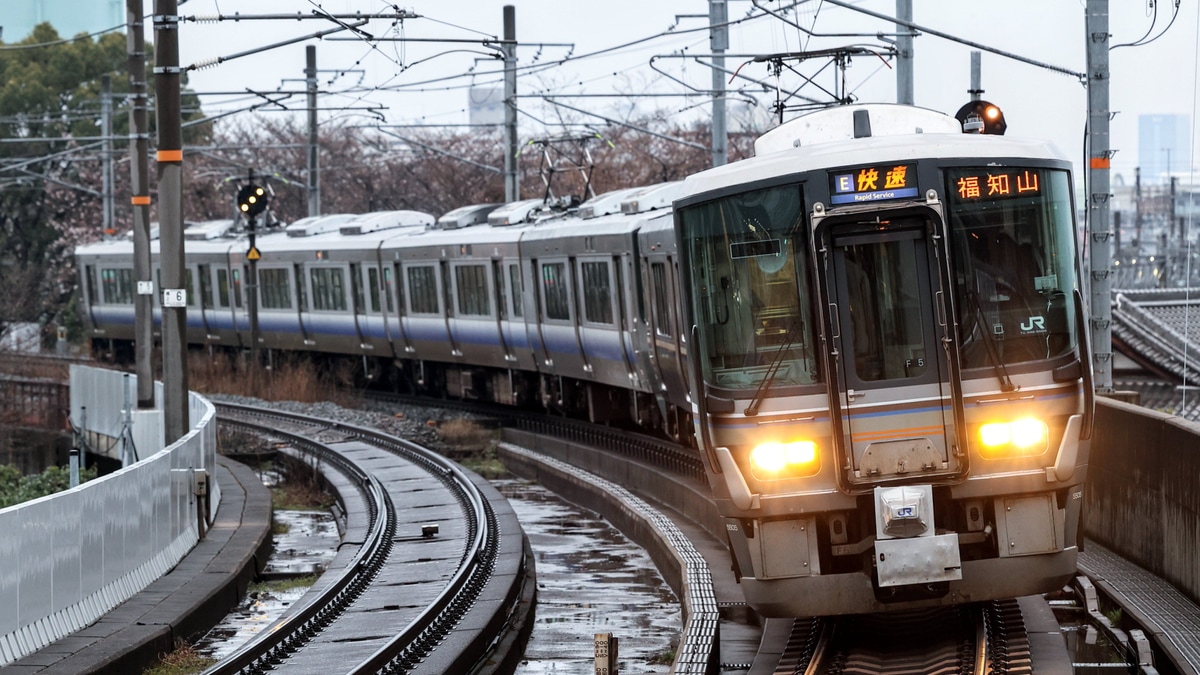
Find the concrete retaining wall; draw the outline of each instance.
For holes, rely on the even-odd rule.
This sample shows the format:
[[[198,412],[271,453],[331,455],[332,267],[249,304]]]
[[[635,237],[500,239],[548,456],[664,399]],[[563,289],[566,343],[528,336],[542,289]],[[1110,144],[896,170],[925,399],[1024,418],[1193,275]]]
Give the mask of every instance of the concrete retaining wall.
[[[1128,559],[1172,583],[1194,601],[1200,602],[1200,566],[1195,562],[1200,546],[1200,425],[1177,417],[1102,398],[1098,403],[1085,493],[1084,522],[1086,534]]]

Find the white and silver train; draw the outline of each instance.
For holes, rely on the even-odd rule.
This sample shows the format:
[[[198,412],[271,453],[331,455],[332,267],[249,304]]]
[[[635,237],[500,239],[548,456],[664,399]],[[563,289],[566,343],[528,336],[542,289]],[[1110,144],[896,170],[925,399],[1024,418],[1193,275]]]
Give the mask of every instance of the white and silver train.
[[[257,239],[260,348],[354,359],[368,376],[416,391],[557,409],[596,421],[633,423],[696,442],[729,536],[732,560],[749,604],[768,617],[888,611],[1019,596],[1056,589],[1074,574],[1092,415],[1091,368],[1076,251],[1070,163],[1048,144],[964,132],[956,119],[931,111],[888,104],[834,108],[796,118],[758,139],[755,156],[676,183],[604,194],[568,214],[551,214],[529,202],[459,208],[436,221],[425,213],[401,212],[307,219]],[[196,225],[185,235],[189,344],[234,349],[250,347],[247,241],[241,232],[219,236]],[[132,241],[123,238],[77,248],[85,317],[95,350],[130,357],[134,332]]]

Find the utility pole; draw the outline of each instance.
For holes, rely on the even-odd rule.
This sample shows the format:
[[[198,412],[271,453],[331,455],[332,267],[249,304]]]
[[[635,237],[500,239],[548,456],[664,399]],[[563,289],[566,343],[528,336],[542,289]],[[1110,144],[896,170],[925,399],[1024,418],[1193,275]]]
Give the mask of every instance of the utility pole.
[[[148,104],[142,0],[127,0],[127,48],[130,85],[130,102],[131,204],[133,212],[134,270],[137,292],[135,303],[135,367],[137,378],[138,409],[151,409],[155,406],[153,369],[152,365],[153,341],[152,313],[154,290],[151,267],[149,209],[151,201],[148,186]]]
[[[102,215],[103,231],[108,232],[113,230],[114,224],[113,187],[114,189],[112,134],[112,99],[111,76],[104,73],[101,77],[101,134],[103,138],[102,145]]]
[[[981,96],[983,92],[981,81],[981,51],[972,51],[970,54],[971,59],[970,64],[970,88],[968,91],[972,101],[976,101],[981,100]]]
[[[503,20],[504,42],[502,46],[504,61],[504,107],[505,115],[504,128],[505,144],[504,169],[506,202],[518,201],[520,197],[519,178],[517,159],[518,148],[517,131],[517,99],[515,6],[506,4],[503,8]]]
[[[182,204],[182,130],[181,115],[178,18],[177,0],[154,0],[154,16],[156,55],[156,103],[158,138],[157,160],[159,193],[160,255],[163,300],[162,311],[164,440],[168,445],[183,437],[189,428],[188,385],[186,362],[186,325],[187,295],[185,276]]]
[[[1135,211],[1135,252],[1139,251],[1142,244],[1142,223],[1143,219],[1142,212],[1142,196],[1140,174],[1140,166],[1135,169],[1135,189],[1134,193]]]
[[[897,23],[897,31],[898,35],[897,46],[898,53],[896,74],[897,80],[897,103],[904,105],[914,105],[913,35],[913,31],[905,25]],[[911,25],[913,19],[912,0],[896,0],[896,12],[897,18]]]
[[[1095,372],[1094,384],[1097,393],[1107,394],[1112,392],[1111,291],[1110,199],[1110,122],[1109,99],[1109,0],[1087,0],[1086,36],[1087,48],[1089,188],[1091,192],[1087,197],[1091,316],[1090,331]]]
[[[727,132],[725,74],[725,52],[729,47],[727,0],[709,0],[710,40],[713,63],[712,72],[713,104],[711,129],[712,135],[712,166],[717,167],[727,163]]]
[[[309,44],[306,48],[306,67],[305,71],[307,90],[308,114],[308,169],[307,180],[308,216],[320,216],[319,157],[317,111],[317,86],[316,47]]]

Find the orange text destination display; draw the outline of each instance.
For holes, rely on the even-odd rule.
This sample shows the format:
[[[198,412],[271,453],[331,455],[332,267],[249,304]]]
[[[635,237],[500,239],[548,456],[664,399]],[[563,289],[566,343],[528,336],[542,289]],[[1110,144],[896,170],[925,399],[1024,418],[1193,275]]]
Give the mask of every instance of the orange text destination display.
[[[858,203],[914,197],[919,194],[915,164],[890,164],[856,169],[848,172],[831,174],[831,203],[836,204]]]
[[[969,201],[1024,196],[1040,196],[1040,174],[1039,170],[1022,169],[996,170],[992,169],[979,169],[957,174],[950,186],[959,201]]]

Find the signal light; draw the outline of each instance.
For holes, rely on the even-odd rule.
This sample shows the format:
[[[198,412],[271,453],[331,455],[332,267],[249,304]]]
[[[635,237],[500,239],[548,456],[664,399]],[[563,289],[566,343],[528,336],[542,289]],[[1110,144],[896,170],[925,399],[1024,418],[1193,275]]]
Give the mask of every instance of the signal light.
[[[266,208],[269,200],[269,196],[263,187],[253,184],[249,184],[242,187],[237,194],[237,207],[239,211],[248,217],[252,218],[263,212]]]
[[[963,105],[954,116],[962,125],[964,133],[975,133],[1003,135],[1007,127],[1002,110],[996,105],[984,100],[974,100]]]

